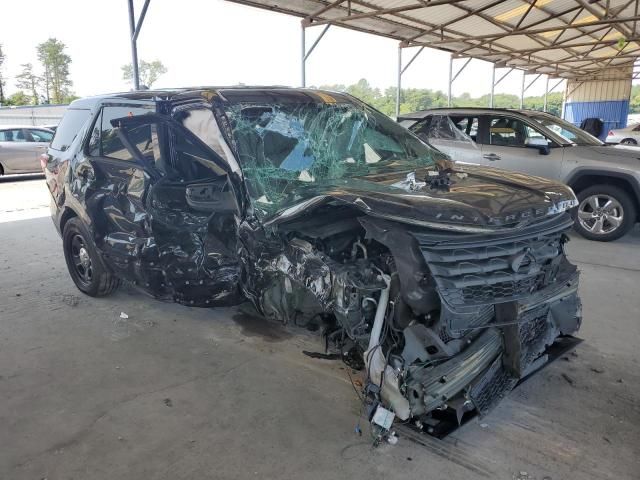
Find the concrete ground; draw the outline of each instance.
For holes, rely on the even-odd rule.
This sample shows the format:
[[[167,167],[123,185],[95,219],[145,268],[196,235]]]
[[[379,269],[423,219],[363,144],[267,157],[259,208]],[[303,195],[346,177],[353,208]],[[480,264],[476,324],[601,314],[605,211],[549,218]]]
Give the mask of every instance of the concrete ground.
[[[236,308],[198,309],[159,302],[126,287],[107,298],[95,299],[78,293],[67,274],[58,237],[48,217],[46,189],[42,178],[0,179],[0,480],[137,479],[231,479],[264,478],[291,479],[375,478],[440,479],[640,479],[640,230],[615,243],[602,244],[575,237],[569,245],[570,255],[582,270],[581,292],[584,310],[583,341],[572,354],[556,361],[514,391],[487,417],[473,421],[442,441],[426,438],[423,446],[401,437],[399,443],[372,449],[368,437],[354,434],[360,406],[341,362],[309,359],[301,350],[322,351],[318,334],[253,319]]]

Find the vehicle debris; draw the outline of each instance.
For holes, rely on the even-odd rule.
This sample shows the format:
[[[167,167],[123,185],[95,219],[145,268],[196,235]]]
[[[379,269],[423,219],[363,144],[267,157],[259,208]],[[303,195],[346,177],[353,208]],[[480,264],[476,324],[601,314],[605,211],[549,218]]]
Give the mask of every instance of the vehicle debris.
[[[75,307],[78,305],[80,298],[75,295],[66,294],[62,295],[62,302],[71,307]]]
[[[120,319],[128,319],[129,317],[129,315],[124,312],[121,312],[119,316]]]
[[[330,353],[314,352],[303,350],[302,353],[307,356],[314,359],[335,360],[341,359],[341,355],[336,353]]]
[[[572,386],[576,385],[575,384],[575,380],[567,374],[563,372],[561,375],[564,380]]]
[[[374,435],[374,443],[394,442],[393,420],[409,421],[418,431],[438,436],[477,414],[484,415],[519,382],[550,360],[546,351],[558,337],[574,334],[582,323],[577,268],[566,258],[567,233],[573,222],[569,210],[578,204],[570,188],[550,180],[476,166],[456,164],[387,117],[347,94],[301,89],[273,88],[204,88],[98,97],[75,101],[67,112],[87,111],[85,125],[64,150],[51,147],[45,175],[54,201],[54,223],[61,232],[69,272],[79,289],[90,295],[108,295],[123,279],[157,298],[200,307],[236,304],[247,298],[262,317],[236,320],[242,327],[273,341],[285,340],[289,335],[267,336],[255,323],[270,320],[323,330],[325,353],[305,352],[315,358],[341,358],[348,366],[366,372],[362,389],[351,379]]]

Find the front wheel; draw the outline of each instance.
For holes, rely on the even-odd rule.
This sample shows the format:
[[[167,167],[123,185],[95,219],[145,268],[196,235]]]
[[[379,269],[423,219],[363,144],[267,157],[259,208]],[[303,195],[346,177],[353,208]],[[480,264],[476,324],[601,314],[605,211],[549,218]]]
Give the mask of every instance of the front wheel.
[[[118,278],[108,271],[99,255],[91,237],[82,223],[78,218],[72,218],[65,224],[63,232],[63,247],[66,263],[71,277],[78,289],[90,296],[106,296],[116,289],[120,283]]]
[[[621,139],[620,144],[627,145],[637,145],[637,141],[634,139],[628,138],[626,138],[622,140]]]
[[[615,186],[603,184],[590,187],[579,192],[577,196],[579,202],[574,225],[577,232],[587,239],[599,241],[610,241],[618,239],[627,233],[634,225],[637,217],[635,204],[630,196],[623,190]]]

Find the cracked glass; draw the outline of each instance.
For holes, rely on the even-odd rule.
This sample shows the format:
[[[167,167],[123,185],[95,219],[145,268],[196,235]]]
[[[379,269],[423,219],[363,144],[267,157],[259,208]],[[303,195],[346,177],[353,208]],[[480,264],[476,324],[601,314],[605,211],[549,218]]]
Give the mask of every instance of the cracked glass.
[[[320,186],[330,190],[330,186],[373,175],[404,171],[433,166],[439,154],[412,134],[384,115],[362,104],[356,103],[326,101],[322,102],[235,103],[227,106],[226,113],[231,123],[241,166],[247,180],[250,195],[261,209],[272,212],[278,208],[309,196],[312,191],[317,193]]]

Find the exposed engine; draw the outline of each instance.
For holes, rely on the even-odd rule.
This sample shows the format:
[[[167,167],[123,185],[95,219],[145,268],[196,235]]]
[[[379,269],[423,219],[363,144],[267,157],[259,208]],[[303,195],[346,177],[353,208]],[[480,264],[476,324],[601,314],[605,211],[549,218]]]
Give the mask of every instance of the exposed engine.
[[[472,413],[484,414],[526,375],[548,361],[544,353],[559,335],[571,334],[580,327],[580,306],[577,294],[577,269],[565,259],[564,246],[572,220],[566,214],[510,233],[497,235],[447,233],[359,215],[347,207],[329,205],[276,228],[260,257],[245,262],[245,293],[264,315],[300,325],[316,325],[324,328],[328,349],[333,349],[353,368],[366,368],[367,380],[365,391],[372,418],[379,408],[402,420],[412,419],[414,426],[435,434],[447,424],[460,423]],[[381,435],[388,429],[388,421],[374,421]]]

